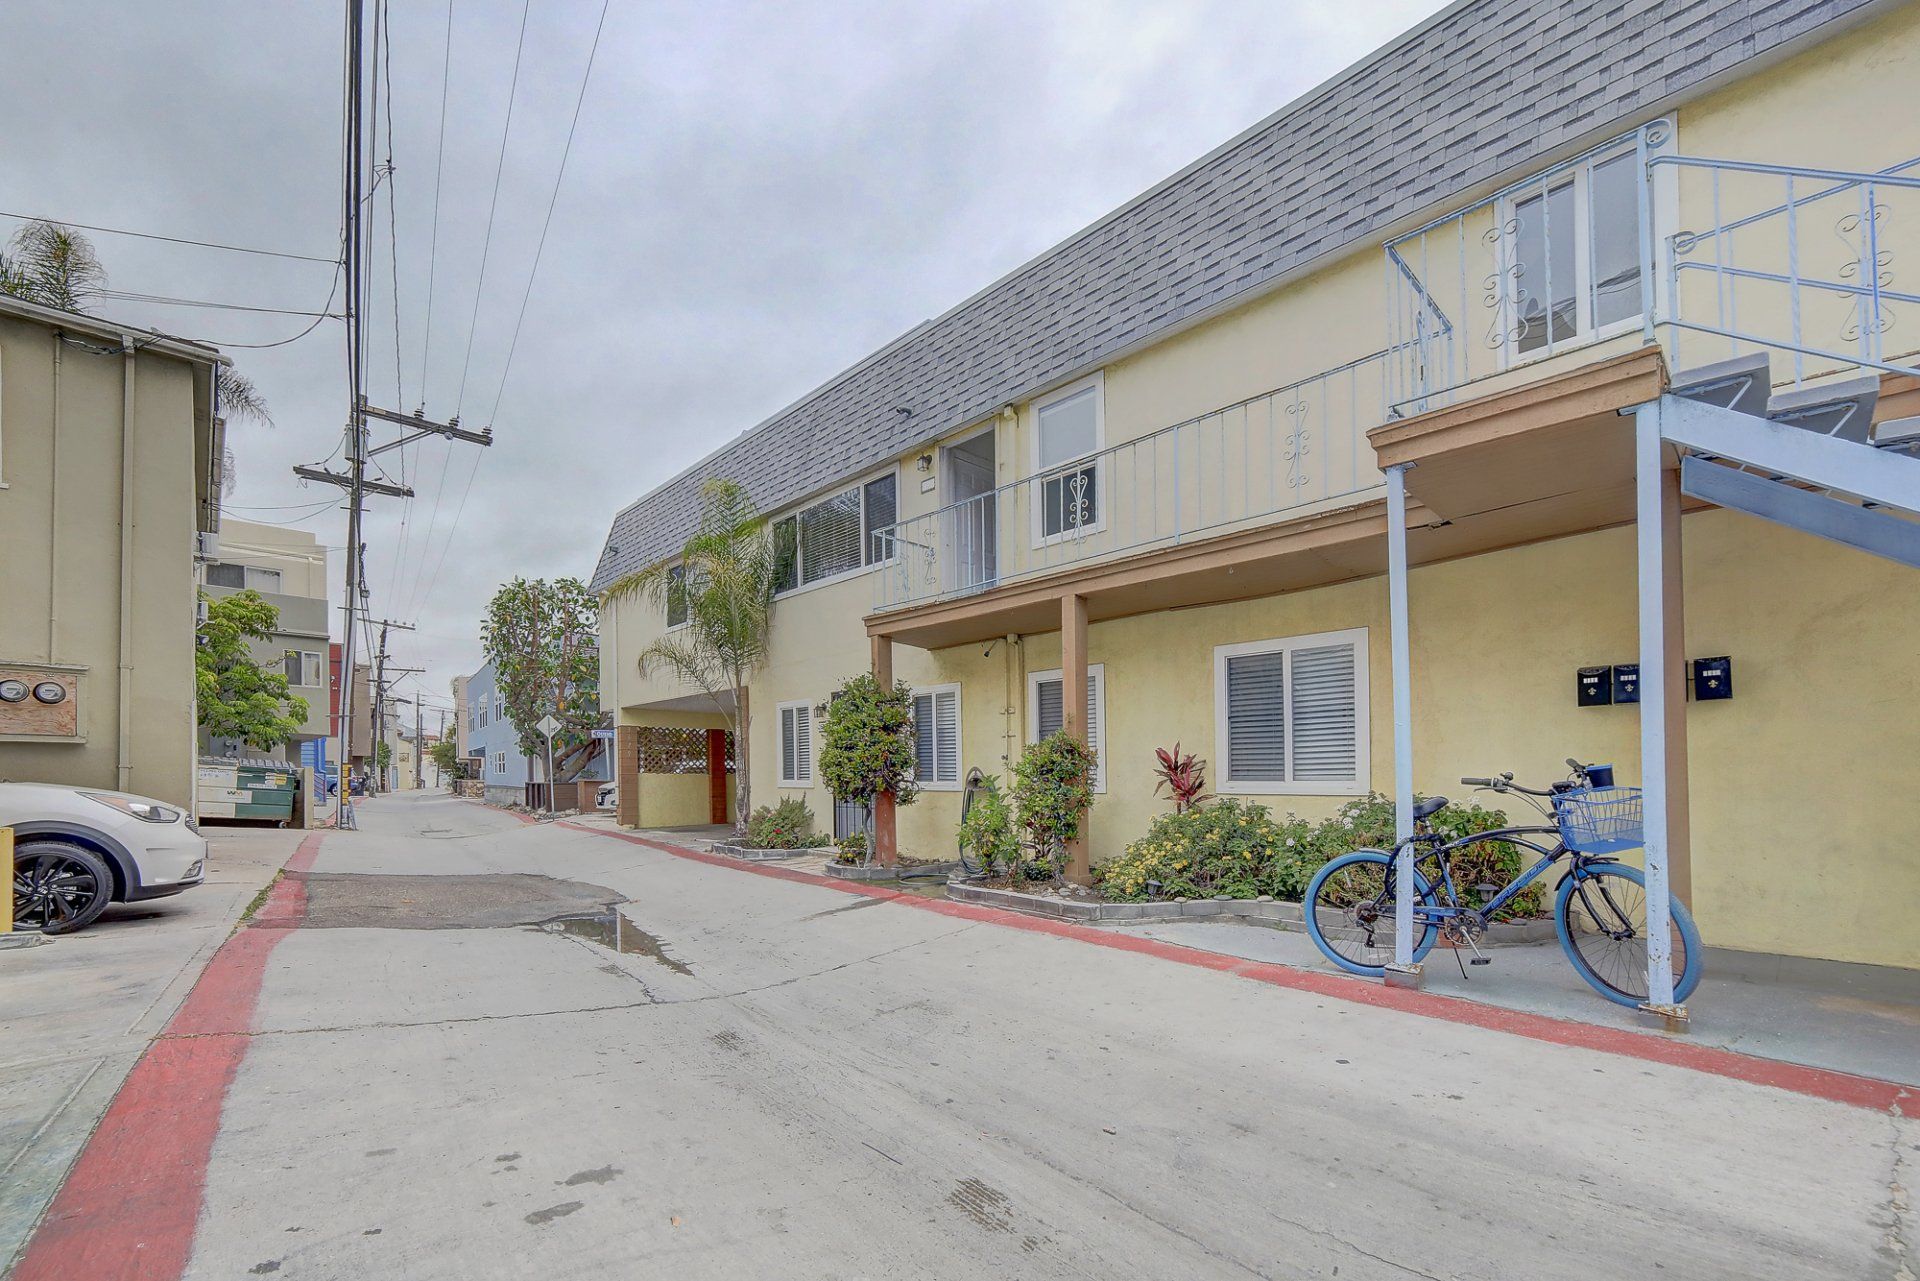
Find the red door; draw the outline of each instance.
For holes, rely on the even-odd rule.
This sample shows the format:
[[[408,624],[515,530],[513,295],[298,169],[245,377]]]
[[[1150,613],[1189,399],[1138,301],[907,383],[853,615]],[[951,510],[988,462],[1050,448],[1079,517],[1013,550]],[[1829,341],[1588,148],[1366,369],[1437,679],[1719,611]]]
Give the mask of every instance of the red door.
[[[714,824],[724,824],[728,822],[727,801],[727,766],[726,731],[719,729],[708,729],[707,734],[707,761],[710,790],[710,822]]]

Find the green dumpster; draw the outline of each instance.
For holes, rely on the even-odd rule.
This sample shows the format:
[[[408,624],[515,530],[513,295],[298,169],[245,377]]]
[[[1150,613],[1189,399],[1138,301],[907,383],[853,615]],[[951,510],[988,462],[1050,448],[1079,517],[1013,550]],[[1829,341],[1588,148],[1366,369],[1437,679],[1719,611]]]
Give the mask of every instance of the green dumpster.
[[[272,822],[285,826],[292,821],[300,777],[298,768],[281,761],[203,758],[200,763],[197,811],[199,818],[221,818]]]

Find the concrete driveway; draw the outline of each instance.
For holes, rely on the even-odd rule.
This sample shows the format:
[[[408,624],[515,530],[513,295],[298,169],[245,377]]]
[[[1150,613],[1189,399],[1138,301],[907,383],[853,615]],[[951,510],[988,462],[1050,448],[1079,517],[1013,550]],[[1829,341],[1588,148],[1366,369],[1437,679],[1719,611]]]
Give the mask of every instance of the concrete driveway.
[[[1631,1038],[1588,1049],[1347,999],[1353,988],[1296,990],[1174,958],[1100,945],[961,905],[865,897],[813,882],[722,867],[598,833],[522,821],[443,795],[398,795],[363,805],[361,832],[328,835],[308,876],[290,878],[215,964],[122,1093],[19,1266],[17,1277],[517,1278],[1012,1277],[1856,1278],[1909,1276],[1915,1229],[1905,1190],[1920,1162],[1920,1129],[1892,1104],[1853,1106],[1634,1054]],[[183,1097],[218,1118],[198,1142]]]

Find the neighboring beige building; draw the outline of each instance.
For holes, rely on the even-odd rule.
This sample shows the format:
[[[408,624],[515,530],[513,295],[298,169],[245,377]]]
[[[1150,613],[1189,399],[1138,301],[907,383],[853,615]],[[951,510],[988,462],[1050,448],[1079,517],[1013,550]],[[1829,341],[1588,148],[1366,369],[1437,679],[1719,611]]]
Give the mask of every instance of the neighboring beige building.
[[[846,371],[618,514],[599,558],[595,590],[678,553],[710,476],[742,482],[790,548],[766,661],[749,683],[752,802],[804,798],[823,827],[835,809],[812,764],[816,717],[840,682],[871,667],[917,691],[921,795],[876,818],[879,848],[951,859],[969,771],[998,775],[1035,736],[1061,728],[1092,741],[1102,761],[1076,874],[1120,854],[1169,804],[1154,793],[1153,749],[1180,743],[1207,759],[1209,788],[1318,820],[1355,795],[1396,790],[1398,733],[1409,736],[1412,787],[1464,800],[1459,777],[1509,769],[1536,785],[1566,775],[1565,757],[1614,762],[1622,782],[1668,789],[1669,869],[1709,946],[1920,969],[1918,827],[1920,581],[1913,524],[1846,498],[1920,509],[1912,459],[1898,455],[1920,409],[1910,266],[1920,255],[1920,116],[1899,108],[1920,81],[1920,5],[1856,0],[1728,6],[1479,0],[1455,5],[1088,228]],[[602,605],[602,701],[617,711],[622,822],[656,826],[708,822],[717,778],[692,737],[725,724],[706,696],[638,668],[636,654],[679,622],[642,600]],[[1396,709],[1389,568],[1391,547],[1406,547],[1412,710]],[[1733,379],[1718,447],[1700,444],[1702,367],[1737,355],[1759,363]],[[1668,701],[1624,708],[1646,643],[1637,619],[1659,607]],[[1642,779],[1643,715],[1662,727],[1666,769]],[[1575,700],[1582,668],[1622,681],[1619,700]],[[1795,416],[1794,402],[1850,397],[1817,420]],[[1835,460],[1801,472],[1782,464],[1795,450]],[[1731,698],[1703,682],[1730,657]]]
[[[0,681],[28,691],[19,700],[0,699],[0,778],[126,790],[190,807],[194,800],[196,743],[195,681],[196,551],[200,536],[218,528],[222,443],[214,395],[215,370],[226,360],[212,348],[0,295]]]
[[[282,667],[289,681],[289,692],[308,701],[308,717],[301,731],[285,745],[265,752],[231,740],[212,741],[202,733],[202,749],[212,756],[241,755],[317,765],[313,757],[330,737],[329,589],[327,551],[318,538],[302,530],[228,518],[224,518],[209,560],[203,566],[203,587],[210,596],[218,598],[252,588],[279,611],[278,628],[270,639],[253,643],[254,656],[260,664]],[[329,746],[326,759],[337,766],[339,754]]]

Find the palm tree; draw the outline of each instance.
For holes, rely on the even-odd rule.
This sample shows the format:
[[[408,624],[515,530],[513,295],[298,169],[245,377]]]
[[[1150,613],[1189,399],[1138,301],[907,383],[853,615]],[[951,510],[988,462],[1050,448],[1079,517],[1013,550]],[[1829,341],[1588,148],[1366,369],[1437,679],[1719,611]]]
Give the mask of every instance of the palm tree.
[[[736,829],[744,834],[751,807],[747,679],[765,661],[779,558],[774,539],[743,488],[734,482],[712,479],[702,485],[700,521],[677,558],[661,561],[614,582],[603,595],[606,601],[632,597],[651,601],[664,612],[684,606],[688,626],[653,640],[637,657],[641,674],[665,673],[699,688],[711,698],[733,734],[737,757]]]
[[[83,311],[85,301],[101,292],[108,277],[88,237],[61,224],[40,220],[25,223],[11,238],[6,253],[0,253],[0,291],[43,305],[69,311]]]

